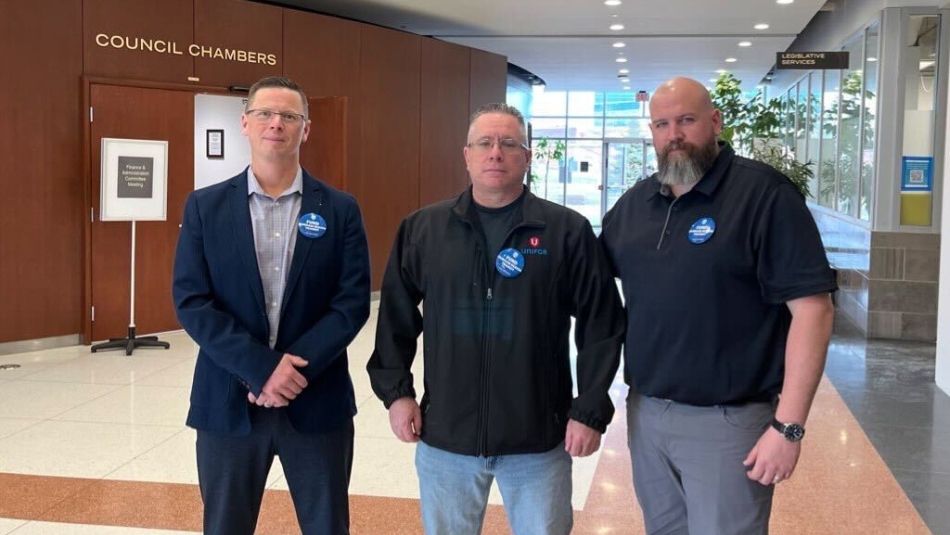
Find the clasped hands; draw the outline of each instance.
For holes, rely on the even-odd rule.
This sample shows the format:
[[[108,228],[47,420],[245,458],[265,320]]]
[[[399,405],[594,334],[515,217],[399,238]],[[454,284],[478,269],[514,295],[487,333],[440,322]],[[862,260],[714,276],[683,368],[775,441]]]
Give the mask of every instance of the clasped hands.
[[[296,355],[285,353],[275,369],[264,385],[260,396],[255,396],[252,392],[248,392],[248,401],[262,407],[271,408],[285,407],[302,392],[308,384],[307,378],[296,369],[308,366],[308,361]]]

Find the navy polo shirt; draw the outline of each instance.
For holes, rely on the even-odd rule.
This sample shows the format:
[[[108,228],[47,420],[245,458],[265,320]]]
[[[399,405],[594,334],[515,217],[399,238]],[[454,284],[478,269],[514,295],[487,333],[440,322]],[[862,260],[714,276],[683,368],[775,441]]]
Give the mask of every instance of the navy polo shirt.
[[[735,155],[730,146],[723,144],[714,165],[691,190],[677,199],[653,177],[630,188],[604,217],[601,239],[622,285],[629,319],[625,347],[625,380],[641,394],[696,405],[732,404],[771,399],[780,391],[783,379],[785,345],[791,318],[786,302],[793,299],[837,290],[836,277],[827,260],[816,225],[800,193],[788,179],[770,166]]]

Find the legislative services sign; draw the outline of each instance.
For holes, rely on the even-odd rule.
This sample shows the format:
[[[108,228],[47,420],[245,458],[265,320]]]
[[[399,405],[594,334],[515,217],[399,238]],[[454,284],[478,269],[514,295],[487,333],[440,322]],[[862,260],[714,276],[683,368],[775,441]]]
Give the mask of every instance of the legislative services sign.
[[[824,69],[828,70],[837,69],[845,69],[849,68],[849,52],[845,51],[835,51],[831,52],[778,52],[776,59],[776,69],[804,69],[808,70],[817,69]]]

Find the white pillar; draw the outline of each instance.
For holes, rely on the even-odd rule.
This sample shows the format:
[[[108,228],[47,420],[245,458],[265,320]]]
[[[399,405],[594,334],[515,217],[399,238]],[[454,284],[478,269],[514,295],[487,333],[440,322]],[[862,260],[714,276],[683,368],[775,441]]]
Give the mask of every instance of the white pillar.
[[[936,361],[935,379],[937,386],[950,395],[950,213],[946,216],[941,218],[940,261],[937,329]],[[944,182],[942,207],[950,207],[950,180],[945,178]],[[944,162],[944,177],[950,177],[950,158],[946,158]],[[945,139],[950,140],[950,119],[945,126]],[[950,110],[950,90],[945,104]],[[944,64],[948,63],[943,59]]]

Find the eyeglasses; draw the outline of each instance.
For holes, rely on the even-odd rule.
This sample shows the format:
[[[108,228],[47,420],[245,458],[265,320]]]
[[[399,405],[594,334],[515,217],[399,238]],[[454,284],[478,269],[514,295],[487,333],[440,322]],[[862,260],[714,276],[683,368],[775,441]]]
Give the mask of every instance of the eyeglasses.
[[[509,154],[515,154],[522,150],[526,150],[528,148],[518,141],[512,138],[502,138],[496,139],[486,137],[467,144],[468,147],[480,153],[485,153],[490,152],[495,145],[497,143],[502,152]]]
[[[245,111],[245,115],[258,122],[269,122],[275,115],[279,117],[281,122],[290,125],[294,125],[299,124],[307,118],[304,115],[292,112],[279,112],[263,109],[253,109]]]

